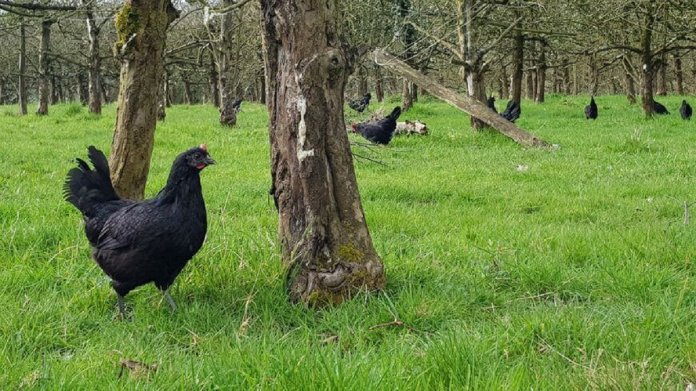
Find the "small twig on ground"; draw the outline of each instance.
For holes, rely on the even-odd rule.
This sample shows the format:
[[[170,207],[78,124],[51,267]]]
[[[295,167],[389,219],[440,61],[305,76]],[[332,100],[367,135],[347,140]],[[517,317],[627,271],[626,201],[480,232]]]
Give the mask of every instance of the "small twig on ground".
[[[387,166],[384,162],[365,156],[360,155],[353,152],[352,155],[357,158],[362,159],[368,160],[368,161],[376,163],[382,165],[386,167]]]
[[[413,332],[417,332],[418,330],[406,324],[402,321],[398,319],[393,320],[393,321],[372,326],[368,329],[371,331],[382,328],[391,327],[403,327]]]

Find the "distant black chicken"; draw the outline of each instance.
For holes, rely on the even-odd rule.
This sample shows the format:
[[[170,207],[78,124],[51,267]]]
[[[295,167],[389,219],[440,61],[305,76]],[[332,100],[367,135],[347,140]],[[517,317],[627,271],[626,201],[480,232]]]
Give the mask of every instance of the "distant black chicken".
[[[692,116],[692,111],[693,113],[692,107],[685,101],[687,100],[683,100],[680,109],[681,118],[685,120],[690,120]]]
[[[596,104],[593,96],[592,95],[591,100],[589,105],[585,107],[585,113],[586,119],[590,119],[595,120],[598,116],[598,108]]]
[[[493,112],[497,113],[497,110],[495,106],[495,100],[494,96],[490,96],[487,100],[486,103],[488,108],[490,108]]]
[[[93,169],[82,159],[77,159],[78,166],[69,171],[64,186],[64,198],[82,212],[85,223],[85,232],[92,248],[92,256],[105,273],[112,279],[112,286],[118,296],[118,307],[121,315],[125,315],[124,296],[136,287],[152,282],[160,289],[173,310],[177,308],[167,290],[187,263],[202,246],[207,230],[207,218],[200,180],[200,172],[207,166],[215,163],[210,156],[205,144],[182,153],[175,159],[166,185],[155,198],[142,201],[133,201],[120,198],[115,191],[110,178],[108,163],[104,154],[93,146],[88,147],[88,156],[93,165]]]
[[[220,117],[220,121],[221,125],[226,126],[232,127],[236,124],[237,116],[238,112],[240,111],[240,107],[243,100],[242,98],[232,101],[228,102],[221,111]]]
[[[386,117],[376,121],[356,124],[352,124],[353,132],[358,133],[368,140],[378,144],[387,145],[391,140],[395,131],[397,123],[396,122],[401,113],[401,107],[397,107]]]
[[[666,107],[658,102],[653,100],[653,111],[657,114],[663,115],[667,115],[670,114]]]
[[[513,123],[520,117],[521,113],[521,109],[520,105],[513,100],[510,100],[507,105],[505,111],[499,114],[507,120]]]
[[[348,102],[349,107],[358,112],[361,113],[367,108],[370,102],[371,98],[371,95],[368,91],[361,99],[357,100],[352,100]]]

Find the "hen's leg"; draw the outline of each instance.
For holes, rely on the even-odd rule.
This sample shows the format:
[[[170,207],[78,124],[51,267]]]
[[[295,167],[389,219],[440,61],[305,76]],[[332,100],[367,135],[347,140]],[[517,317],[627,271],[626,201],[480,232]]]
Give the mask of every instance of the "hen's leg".
[[[163,295],[166,300],[170,306],[172,310],[172,311],[176,311],[177,307],[173,299],[169,293],[168,290],[163,290]]]
[[[125,319],[126,317],[125,306],[124,297],[117,293],[117,303],[120,317]]]
[[[131,291],[134,287],[131,285],[122,283],[118,281],[112,280],[111,284],[117,295],[117,305],[119,312],[118,317],[125,320],[127,316],[125,302],[124,298],[127,293]]]

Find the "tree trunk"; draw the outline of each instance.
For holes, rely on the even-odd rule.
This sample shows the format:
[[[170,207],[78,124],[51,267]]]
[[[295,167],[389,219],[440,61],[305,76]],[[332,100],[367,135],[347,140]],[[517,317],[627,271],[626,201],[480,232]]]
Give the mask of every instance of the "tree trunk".
[[[381,103],[383,101],[384,97],[383,77],[380,66],[376,66],[374,69],[375,87],[375,93],[377,101]]]
[[[183,78],[184,90],[184,102],[185,104],[190,105],[194,103],[194,100],[191,89],[191,84],[190,80],[187,79],[189,78]]]
[[[23,18],[21,19],[20,26],[20,46],[18,72],[19,72],[18,83],[18,91],[19,115],[25,115],[28,113],[27,104],[26,72],[26,26]]]
[[[483,56],[478,53],[478,49],[475,44],[474,21],[474,0],[457,0],[457,27],[460,58],[466,64],[462,70],[464,73],[467,86],[467,96],[485,103],[487,98],[485,91],[484,72],[482,68]],[[471,120],[472,130],[477,131],[481,130],[487,127],[486,123],[477,118],[472,115]]]
[[[5,84],[5,80],[1,78],[0,79],[0,105],[5,105],[5,98],[4,93],[5,95],[5,88],[4,90]]]
[[[533,75],[535,71],[531,69],[524,73],[526,73],[525,80],[526,78],[526,98],[532,100],[534,99],[535,91],[535,85]]]
[[[55,21],[48,19],[43,19],[41,27],[40,52],[39,57],[39,100],[36,115],[47,115],[50,98],[50,87],[49,64],[50,38],[51,26]]]
[[[511,88],[512,100],[519,104],[521,103],[523,70],[524,60],[524,37],[522,31],[522,22],[519,18],[522,16],[521,11],[517,10],[514,16],[520,20],[517,24],[514,35],[513,61],[512,66],[513,67],[512,74]]]
[[[507,72],[507,67],[503,65],[501,68],[500,82],[499,93],[499,98],[501,99],[505,99],[505,98],[509,99],[508,77]]]
[[[414,61],[414,53],[413,46],[416,40],[415,37],[415,29],[410,23],[403,23],[401,35],[404,48],[403,55],[404,60],[411,66],[415,66]],[[413,84],[407,80],[404,80],[402,90],[402,111],[408,111],[412,106],[414,102],[413,97]],[[412,12],[412,7],[411,0],[397,0],[397,4],[399,15],[402,21],[406,21]]]
[[[632,72],[632,67],[629,59],[627,55],[622,55],[622,63],[624,70],[624,80],[626,96],[630,104],[636,104],[636,96],[635,81]]]
[[[373,246],[362,209],[343,114],[343,96],[352,58],[338,30],[342,26],[337,0],[260,0],[264,20],[263,31],[264,56],[270,125],[272,192],[279,214],[279,229],[283,250],[283,259],[288,265],[287,289],[291,300],[310,306],[339,303],[362,290],[383,289],[385,282],[383,265]]]
[[[101,60],[99,50],[99,36],[100,30],[93,15],[93,6],[94,2],[91,0],[83,0],[83,4],[86,8],[86,17],[89,46],[88,90],[89,112],[96,114],[101,114],[102,105],[101,96],[102,92],[100,76],[101,68]]]
[[[589,57],[589,69],[590,87],[590,91],[589,91],[592,96],[596,96],[598,94],[599,82],[599,73],[597,65],[597,60],[594,54]]]
[[[677,95],[684,95],[683,76],[682,61],[679,53],[675,51],[674,56],[674,61],[675,73],[676,85]]]
[[[547,43],[544,41],[540,41],[539,55],[536,66],[536,80],[535,103],[543,103],[545,99],[546,70],[547,70],[546,56],[545,52],[546,52]]]
[[[667,96],[667,67],[666,56],[663,54],[660,59],[659,66],[657,96]]]
[[[563,71],[563,83],[562,81],[563,88],[563,92],[567,95],[569,95],[571,91],[570,73],[570,69],[568,60],[569,59],[565,58],[562,63]]]
[[[641,37],[641,56],[643,75],[641,83],[642,105],[644,112],[648,118],[652,118],[654,110],[653,82],[654,76],[654,63],[652,53],[652,30],[654,21],[653,4],[651,8],[645,15],[645,20]]]
[[[210,100],[213,105],[218,108],[220,107],[219,79],[217,70],[213,54],[210,51],[210,58],[209,79]]]
[[[217,55],[220,101],[219,109],[222,110],[228,103],[237,99],[234,82],[236,78],[234,66],[234,52],[235,36],[234,32],[236,12],[232,11],[221,16],[221,22],[219,40]],[[223,0],[223,7],[234,5],[237,0]]]
[[[358,96],[361,97],[365,95],[368,91],[368,87],[367,76],[365,70],[363,66],[358,66],[357,78],[358,80]]]
[[[402,110],[403,112],[407,111],[411,108],[413,104],[412,95],[411,89],[412,83],[405,79],[404,78],[402,88]]]
[[[117,117],[110,158],[111,174],[115,189],[123,197],[133,199],[142,199],[149,169],[154,139],[158,101],[158,83],[163,76],[163,56],[166,40],[167,29],[170,23],[178,17],[178,12],[169,0],[127,0],[116,17],[117,41],[115,49],[121,58],[121,67]]]
[[[78,99],[82,105],[87,105],[89,98],[89,93],[88,82],[87,78],[83,72],[84,71],[79,71],[77,75],[78,91]]]

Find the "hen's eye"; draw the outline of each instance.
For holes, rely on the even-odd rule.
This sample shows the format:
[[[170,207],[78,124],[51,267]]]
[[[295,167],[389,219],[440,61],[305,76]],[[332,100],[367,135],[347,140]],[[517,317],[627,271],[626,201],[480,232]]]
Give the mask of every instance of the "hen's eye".
[[[196,153],[193,155],[194,159],[198,159],[197,160],[201,158],[201,157],[200,153]]]

